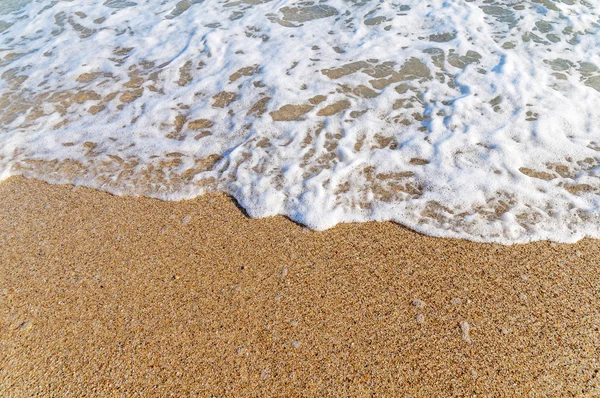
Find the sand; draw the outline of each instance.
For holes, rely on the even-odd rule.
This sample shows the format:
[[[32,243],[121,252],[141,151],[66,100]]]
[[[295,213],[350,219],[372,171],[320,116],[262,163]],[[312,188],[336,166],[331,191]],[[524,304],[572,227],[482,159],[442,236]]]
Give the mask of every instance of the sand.
[[[600,396],[600,241],[589,239],[570,245],[541,242],[526,245],[504,246],[422,236],[393,223],[344,224],[323,232],[310,231],[282,217],[252,220],[226,195],[212,194],[181,202],[114,196],[102,192],[14,177],[0,184],[0,395],[4,397],[49,396],[376,396]]]

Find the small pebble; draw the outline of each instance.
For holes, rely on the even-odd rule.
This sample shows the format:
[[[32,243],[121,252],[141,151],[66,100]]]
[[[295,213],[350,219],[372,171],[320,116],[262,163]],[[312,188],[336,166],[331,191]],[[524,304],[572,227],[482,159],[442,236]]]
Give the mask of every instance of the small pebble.
[[[237,349],[237,353],[240,355],[242,355],[243,354],[245,350],[244,347],[240,347]]]
[[[523,300],[527,300],[528,296],[524,293],[520,293],[519,296],[520,299]]]
[[[425,302],[419,299],[413,299],[410,304],[418,308],[424,308],[425,306]]]
[[[461,299],[457,297],[456,297],[452,299],[451,302],[453,305],[457,305],[461,304]]]
[[[186,224],[190,222],[191,221],[191,217],[188,215],[187,215],[182,219],[182,223]]]
[[[282,271],[281,272],[282,277],[283,277],[287,276],[288,272],[288,271],[287,267],[283,267]]]
[[[465,321],[461,321],[459,325],[460,326],[462,339],[466,342],[471,342],[470,335],[470,327],[469,323]]]
[[[297,341],[295,341],[295,340],[291,342],[292,347],[296,349],[300,348],[301,346],[301,342]]]
[[[416,320],[418,323],[422,323],[426,320],[425,319],[423,314],[420,313],[416,315]]]

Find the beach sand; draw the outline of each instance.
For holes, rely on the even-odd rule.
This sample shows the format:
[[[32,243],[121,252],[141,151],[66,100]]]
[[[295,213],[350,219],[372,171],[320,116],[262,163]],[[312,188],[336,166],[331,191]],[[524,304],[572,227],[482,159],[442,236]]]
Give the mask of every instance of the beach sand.
[[[600,241],[588,239],[571,245],[542,242],[525,245],[504,246],[422,236],[394,223],[344,224],[323,232],[313,232],[282,217],[250,220],[227,195],[212,194],[181,202],[114,196],[99,191],[14,177],[0,183],[0,391],[2,397],[53,396],[337,396],[600,396]]]

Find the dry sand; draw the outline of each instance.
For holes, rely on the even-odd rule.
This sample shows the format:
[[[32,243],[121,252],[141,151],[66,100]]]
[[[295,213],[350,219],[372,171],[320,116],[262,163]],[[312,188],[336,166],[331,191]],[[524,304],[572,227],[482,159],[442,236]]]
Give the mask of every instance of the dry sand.
[[[142,198],[117,197],[87,189],[51,185],[22,178],[12,178],[0,184],[0,395],[4,397],[49,396],[424,396],[599,396],[600,388],[600,241],[588,239],[569,246],[544,242],[507,247],[422,236],[393,223],[345,224],[324,232],[312,232],[282,217],[251,220],[226,195],[207,195],[190,201],[168,202]]]

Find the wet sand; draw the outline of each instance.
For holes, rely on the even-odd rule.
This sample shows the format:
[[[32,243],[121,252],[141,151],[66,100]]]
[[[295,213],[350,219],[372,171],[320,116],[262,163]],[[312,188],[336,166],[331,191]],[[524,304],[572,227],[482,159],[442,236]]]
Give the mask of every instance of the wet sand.
[[[226,195],[208,195],[185,202],[165,202],[144,198],[117,197],[102,192],[17,178],[0,182],[0,395],[4,397],[49,396],[414,396],[599,396],[600,388],[600,241],[586,240],[570,245],[543,242],[509,247],[422,236],[393,223],[344,224],[323,232],[312,232],[282,217],[251,220]]]

